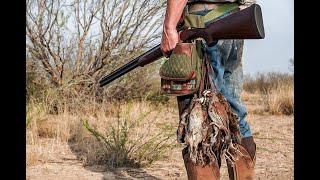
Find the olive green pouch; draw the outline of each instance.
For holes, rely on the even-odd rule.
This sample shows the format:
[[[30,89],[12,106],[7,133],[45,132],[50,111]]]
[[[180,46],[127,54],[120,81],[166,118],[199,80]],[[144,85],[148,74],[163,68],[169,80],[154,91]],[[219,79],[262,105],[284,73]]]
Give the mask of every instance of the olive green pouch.
[[[159,72],[161,79],[161,91],[165,94],[178,96],[190,94],[194,93],[198,90],[200,82],[201,76],[202,52],[202,46],[201,41],[196,41],[189,43],[178,43],[171,55],[169,59],[164,62],[161,67]]]
[[[161,92],[164,94],[178,96],[192,94],[196,93],[199,88],[201,77],[201,66],[203,62],[203,45],[201,40],[192,40],[191,42],[185,43],[181,42],[177,44],[172,53],[169,59],[166,60],[162,65],[159,72],[161,79]],[[204,27],[204,22],[201,16],[190,14],[186,14],[184,21],[186,27]]]

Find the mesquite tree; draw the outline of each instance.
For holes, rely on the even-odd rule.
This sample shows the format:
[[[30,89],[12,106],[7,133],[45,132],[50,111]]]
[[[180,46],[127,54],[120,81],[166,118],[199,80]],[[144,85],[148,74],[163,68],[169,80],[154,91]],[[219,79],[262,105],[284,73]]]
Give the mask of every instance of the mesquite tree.
[[[28,61],[32,61],[37,64],[37,70],[43,74],[57,87],[74,84],[86,87],[94,87],[101,76],[111,71],[132,58],[159,42],[160,33],[165,2],[157,0],[27,0],[26,19],[27,51],[28,57]],[[136,78],[143,73],[138,71],[129,74],[127,78],[122,78],[126,85],[119,83],[112,85],[119,87],[123,90],[129,87],[128,83],[136,79],[142,82],[141,78]],[[143,75],[144,78],[153,75],[149,73]]]

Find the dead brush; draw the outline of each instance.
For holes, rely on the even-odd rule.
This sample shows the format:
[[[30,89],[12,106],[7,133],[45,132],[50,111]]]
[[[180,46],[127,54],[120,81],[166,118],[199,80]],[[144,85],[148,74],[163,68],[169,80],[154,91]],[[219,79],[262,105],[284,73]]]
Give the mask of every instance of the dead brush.
[[[46,162],[52,157],[44,151],[49,148],[54,152],[59,150],[58,145],[67,142],[69,148],[73,154],[86,165],[102,164],[111,167],[131,166],[138,167],[148,165],[165,157],[176,144],[175,139],[175,128],[173,125],[176,119],[171,117],[172,112],[168,113],[168,108],[163,105],[156,106],[149,102],[143,101],[123,102],[117,105],[108,103],[97,105],[93,108],[94,101],[90,101],[81,103],[75,102],[83,111],[74,112],[62,109],[59,114],[48,114],[45,105],[40,103],[29,103],[27,107],[27,165],[30,166],[37,164],[37,162]],[[44,142],[50,141],[49,144]],[[40,156],[39,152],[43,152]],[[70,110],[67,106],[65,107]]]
[[[36,161],[41,162],[46,162],[48,158],[49,154],[44,154],[40,156],[34,156],[39,154],[37,150],[34,146],[44,149],[48,146],[52,146],[58,143],[67,143],[71,151],[76,155],[78,159],[89,165],[102,164],[112,167],[129,166],[144,166],[165,157],[166,153],[175,145],[175,129],[172,125],[176,119],[171,117],[172,111],[166,104],[169,99],[161,100],[157,99],[158,94],[152,94],[154,100],[145,95],[137,100],[118,100],[117,103],[111,100],[104,94],[99,94],[99,91],[87,92],[81,88],[77,89],[79,83],[75,82],[56,88],[52,88],[48,85],[45,90],[37,93],[41,95],[41,97],[31,94],[27,102],[27,116],[26,120],[27,128],[27,138],[28,152],[27,150],[28,165],[34,165]],[[55,140],[50,145],[39,143],[43,140],[46,140]],[[147,92],[141,89],[140,94]]]
[[[293,86],[286,85],[282,85],[270,90],[269,90],[267,94],[265,95],[263,99],[265,103],[266,110],[272,114],[277,114],[292,115],[294,112],[294,93]]]
[[[27,132],[26,136],[27,144],[33,144],[31,145],[37,144],[39,137],[39,132],[38,134],[39,127],[39,123],[37,123],[46,117],[46,113],[44,108],[42,104],[38,103],[34,103],[33,101],[29,101],[31,102],[27,105],[26,120],[26,124]]]
[[[254,94],[258,94],[260,96],[260,100],[264,106],[264,110],[261,112],[267,112],[271,114],[275,114],[280,115],[280,114],[287,115],[292,115],[294,112],[294,94],[293,75],[286,73],[271,72],[269,73],[259,73],[254,77],[248,75],[245,77],[245,81],[243,87],[246,92],[244,97],[248,100],[248,99],[253,97]]]
[[[273,72],[270,72],[266,73],[257,73],[254,77],[249,74],[244,77],[244,81],[243,88],[246,91],[250,93],[256,93],[265,94],[272,89],[274,89],[280,86],[281,85],[293,85],[293,75],[287,73]]]

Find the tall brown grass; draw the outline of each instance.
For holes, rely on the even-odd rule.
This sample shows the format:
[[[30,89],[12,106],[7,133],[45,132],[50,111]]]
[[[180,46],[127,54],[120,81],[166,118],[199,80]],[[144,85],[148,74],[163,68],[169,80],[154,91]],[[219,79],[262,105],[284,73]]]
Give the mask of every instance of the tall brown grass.
[[[266,95],[262,95],[264,96],[263,100],[265,101],[267,111],[268,111],[273,114],[277,114],[292,115],[294,112],[294,89],[292,85],[282,85],[270,90],[269,90],[267,94]]]
[[[254,94],[255,93],[260,95],[262,103],[263,103],[266,111],[272,114],[277,114],[292,115],[294,112],[294,82],[293,75],[286,73],[271,72],[269,73],[260,73],[253,77],[249,75],[246,76],[243,87],[246,92]]]
[[[162,159],[176,145],[175,140],[175,132],[177,119],[173,119],[165,116],[172,116],[172,108],[168,108],[168,105],[156,104],[149,101],[143,101],[121,102],[117,103],[109,102],[100,103],[90,99],[84,99],[78,98],[74,100],[60,96],[58,92],[52,90],[52,92],[47,92],[45,97],[46,101],[40,102],[31,98],[27,106],[27,165],[34,165],[40,162],[45,162],[51,160],[45,151],[50,147],[56,146],[57,143],[67,143],[72,152],[85,164],[89,165],[98,164],[103,164],[110,167],[133,166],[135,167],[148,165],[155,161]],[[48,143],[43,144],[44,139],[51,139],[55,141],[44,141]]]

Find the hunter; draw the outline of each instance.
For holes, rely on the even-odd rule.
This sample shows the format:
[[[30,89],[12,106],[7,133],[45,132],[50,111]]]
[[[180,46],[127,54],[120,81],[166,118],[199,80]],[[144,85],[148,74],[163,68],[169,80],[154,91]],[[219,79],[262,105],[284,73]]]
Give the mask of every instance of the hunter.
[[[248,123],[246,120],[247,113],[246,108],[242,102],[240,97],[242,90],[243,76],[242,63],[242,59],[244,40],[220,40],[214,45],[210,45],[206,46],[206,51],[215,74],[214,78],[212,80],[217,88],[225,97],[231,107],[238,117],[241,136],[241,142],[237,145],[249,156],[239,156],[236,162],[232,164],[227,162],[229,177],[232,180],[236,180],[253,179],[255,162],[256,146]],[[182,15],[187,13],[201,16],[205,16],[209,12],[213,11],[223,5],[229,3],[237,3],[240,5],[244,5],[244,1],[230,0],[167,0],[167,7],[163,26],[163,30],[161,44],[161,48],[164,54],[168,55],[169,52],[174,49],[179,41],[179,35],[176,28]],[[188,150],[185,148],[182,152],[185,166],[187,171],[188,179],[194,180],[205,179],[211,180],[220,178],[220,170],[221,162],[219,162],[217,167],[214,164],[200,165],[193,164],[188,158]],[[193,95],[177,96],[177,98],[180,117],[183,111],[190,103],[192,96]]]

